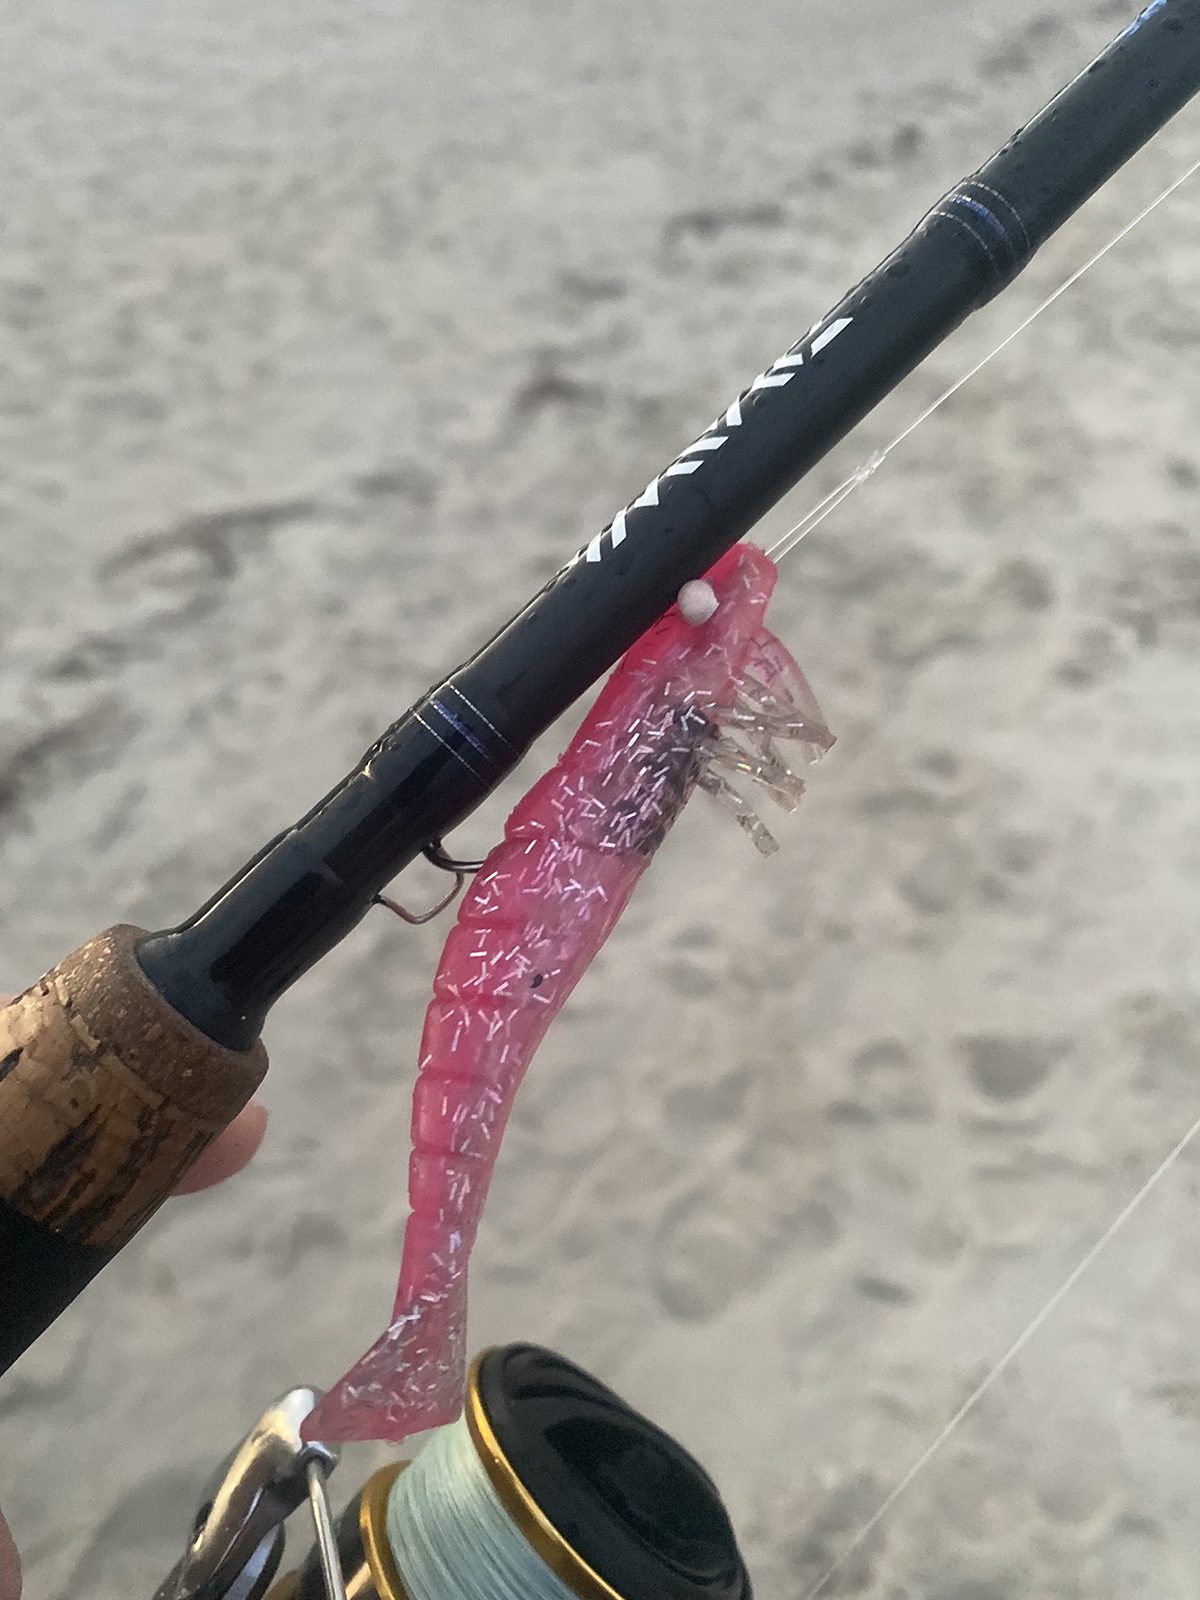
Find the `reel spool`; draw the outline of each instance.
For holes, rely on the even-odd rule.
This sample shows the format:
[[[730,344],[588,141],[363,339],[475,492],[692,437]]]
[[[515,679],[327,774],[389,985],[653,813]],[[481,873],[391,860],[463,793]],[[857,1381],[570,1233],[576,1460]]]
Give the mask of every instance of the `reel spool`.
[[[485,1352],[472,1367],[463,1418],[435,1434],[412,1462],[382,1469],[369,1480],[338,1521],[336,1535],[348,1600],[752,1600],[751,1586],[725,1509],[712,1479],[682,1447],[583,1370],[542,1347],[517,1343]],[[267,1600],[327,1600],[319,1555],[315,1547],[303,1566],[272,1588]]]

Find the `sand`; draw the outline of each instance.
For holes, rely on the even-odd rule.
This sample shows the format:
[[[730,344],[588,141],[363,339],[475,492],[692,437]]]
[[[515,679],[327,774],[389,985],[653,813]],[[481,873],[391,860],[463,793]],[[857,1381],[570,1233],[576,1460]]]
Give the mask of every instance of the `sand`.
[[[19,987],[101,925],[174,922],[327,789],[420,689],[469,650],[1120,25],[1123,4],[864,0],[607,0],[75,3],[8,6],[1,24],[0,429],[5,458],[0,721],[0,987]],[[1162,211],[943,412],[788,561],[773,624],[805,663],[839,742],[766,868],[736,829],[698,802],[550,1039],[519,1102],[476,1257],[472,1343],[532,1337],[590,1366],[692,1446],[722,1484],[763,1600],[799,1600],[1200,1111],[1196,778],[1200,734],[1196,253],[1200,191]],[[410,931],[379,912],[279,1005],[269,1024],[271,1130],[260,1160],[224,1191],[173,1203],[0,1387],[1,1489],[38,1600],[148,1594],[176,1554],[202,1478],[272,1395],[294,1381],[330,1382],[377,1331],[394,1283],[415,1041],[444,925]],[[1200,1586],[1199,1148],[1191,1149],[827,1589],[877,1600],[999,1600],[1005,1596],[1191,1600]],[[777,533],[912,415],[1195,155],[1197,115],[1186,115],[772,518]],[[468,854],[492,841],[516,783],[461,831]],[[343,1494],[385,1453],[348,1452]],[[417,872],[402,893],[420,903],[435,885]]]

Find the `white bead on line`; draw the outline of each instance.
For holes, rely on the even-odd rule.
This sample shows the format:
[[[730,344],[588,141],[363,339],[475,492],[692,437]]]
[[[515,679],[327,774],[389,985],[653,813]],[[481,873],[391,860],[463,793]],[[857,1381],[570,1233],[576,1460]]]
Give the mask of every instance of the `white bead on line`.
[[[698,626],[710,620],[718,608],[718,601],[712,586],[705,580],[699,579],[686,582],[680,590],[677,599],[680,612],[685,621],[694,626]]]

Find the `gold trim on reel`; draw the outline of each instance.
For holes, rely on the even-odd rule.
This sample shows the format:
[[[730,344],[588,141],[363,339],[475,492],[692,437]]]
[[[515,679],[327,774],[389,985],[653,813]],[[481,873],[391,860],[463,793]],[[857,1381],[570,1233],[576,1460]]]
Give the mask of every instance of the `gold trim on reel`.
[[[347,1584],[347,1600],[410,1600],[396,1565],[387,1531],[387,1513],[389,1499],[397,1479],[409,1463],[404,1462],[382,1469],[368,1480],[360,1494],[358,1524],[365,1568],[374,1587],[354,1590]]]
[[[499,1444],[481,1399],[479,1379],[482,1363],[491,1352],[484,1350],[472,1364],[464,1410],[469,1432],[485,1471],[501,1502],[531,1547],[581,1600],[625,1600],[573,1548],[564,1536],[550,1521],[523,1484]]]

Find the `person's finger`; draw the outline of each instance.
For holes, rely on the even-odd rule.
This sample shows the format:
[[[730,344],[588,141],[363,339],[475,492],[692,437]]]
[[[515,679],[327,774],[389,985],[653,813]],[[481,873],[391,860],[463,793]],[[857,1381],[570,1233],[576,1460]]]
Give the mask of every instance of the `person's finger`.
[[[187,1195],[218,1184],[242,1169],[259,1148],[265,1133],[268,1119],[268,1109],[258,1101],[252,1101],[226,1129],[204,1150],[173,1191],[177,1195]]]
[[[4,1518],[0,1514],[0,1600],[19,1600],[21,1589],[21,1572],[19,1556]]]

